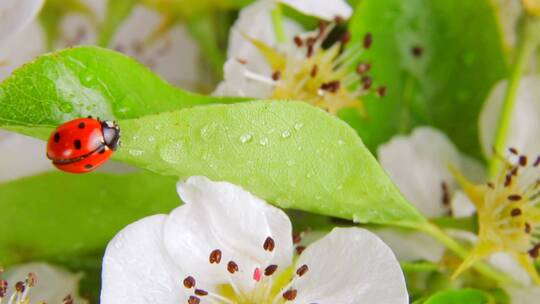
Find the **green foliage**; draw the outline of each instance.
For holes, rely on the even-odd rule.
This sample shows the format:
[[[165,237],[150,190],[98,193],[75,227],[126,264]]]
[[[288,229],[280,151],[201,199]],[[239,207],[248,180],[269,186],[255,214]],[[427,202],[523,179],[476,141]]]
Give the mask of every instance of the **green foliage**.
[[[387,95],[383,100],[373,97],[366,97],[367,118],[363,119],[355,111],[345,111],[340,115],[357,130],[369,148],[373,150],[396,133],[407,132],[418,125],[431,125],[444,131],[461,150],[476,157],[481,157],[477,126],[477,118],[483,102],[493,84],[507,75],[507,68],[492,4],[487,0],[470,1],[466,0],[447,1],[417,0],[406,1],[396,0],[368,0],[359,2],[350,26],[354,41],[359,41],[368,32],[373,34],[373,45],[360,60],[373,63],[372,75],[376,82],[388,86]]]
[[[175,190],[176,179],[145,173],[136,173],[120,175],[97,173],[76,176],[57,172],[39,175],[0,185],[0,221],[4,227],[0,237],[0,264],[7,265],[32,260],[45,259],[62,263],[65,257],[76,256],[101,255],[104,247],[113,236],[126,225],[148,215],[168,212],[181,204]]]
[[[18,70],[0,86],[0,125],[55,126],[67,120],[90,115],[104,119],[118,119],[133,118],[202,104],[231,102],[231,99],[198,95],[186,92],[170,85],[142,65],[127,56],[108,50],[95,47],[80,47],[42,56]]]
[[[225,180],[241,185],[261,197],[282,207],[299,209],[363,222],[388,223],[407,225],[424,222],[423,218],[402,196],[352,129],[340,120],[318,109],[303,103],[277,101],[269,102],[265,101],[188,108],[193,105],[216,103],[230,100],[194,95],[172,87],[143,67],[123,55],[97,48],[77,48],[42,57],[18,71],[0,87],[0,126],[26,134],[46,139],[54,126],[72,118],[91,115],[107,119],[118,118],[122,131],[122,146],[114,156],[118,160],[162,174],[184,178],[194,175],[204,175],[216,180]]]
[[[472,289],[461,289],[457,290],[447,290],[439,292],[432,296],[423,303],[426,304],[453,304],[457,303],[478,304],[484,304],[489,303],[488,301],[489,299],[487,295],[484,291]]]

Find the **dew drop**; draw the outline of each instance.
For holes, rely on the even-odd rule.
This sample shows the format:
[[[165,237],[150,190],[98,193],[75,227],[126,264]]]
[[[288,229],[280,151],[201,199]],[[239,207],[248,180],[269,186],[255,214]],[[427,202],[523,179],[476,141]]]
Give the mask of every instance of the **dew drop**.
[[[73,105],[70,103],[65,102],[60,105],[60,110],[64,113],[71,113],[74,109]]]
[[[290,131],[286,130],[284,131],[283,131],[281,135],[283,138],[287,138],[291,136],[291,135]]]
[[[183,159],[183,143],[184,142],[176,140],[178,141],[171,141],[165,144],[159,148],[159,153],[161,158],[166,162],[174,164],[181,163]]]
[[[260,139],[259,144],[260,142],[260,145],[264,146],[268,145],[268,138],[265,137],[265,138]]]
[[[155,137],[151,136],[149,137],[148,138],[148,142],[154,142],[155,141]]]
[[[337,144],[341,146],[345,144],[345,142],[344,141],[340,139],[340,141],[339,139],[337,143],[339,143]]]
[[[291,159],[287,161],[287,165],[289,166],[293,166],[295,163],[295,161]]]
[[[144,152],[143,150],[136,150],[132,149],[128,151],[130,155],[135,156],[141,156],[145,153]]]
[[[241,135],[239,139],[242,144],[244,144],[250,142],[252,139],[252,135],[250,133],[246,133],[246,134]]]
[[[297,122],[296,124],[295,122],[294,129],[298,131],[303,127],[303,123]]]

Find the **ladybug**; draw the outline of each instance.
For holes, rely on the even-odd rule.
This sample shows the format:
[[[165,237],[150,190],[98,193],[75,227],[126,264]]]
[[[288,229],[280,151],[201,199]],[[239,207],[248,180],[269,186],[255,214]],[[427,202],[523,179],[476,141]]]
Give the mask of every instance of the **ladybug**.
[[[91,171],[98,167],[107,161],[118,147],[120,138],[120,129],[116,122],[108,121],[102,121],[89,117],[72,120],[65,123],[56,128],[49,138],[47,146],[47,156],[52,162],[55,167],[63,171],[77,174]]]

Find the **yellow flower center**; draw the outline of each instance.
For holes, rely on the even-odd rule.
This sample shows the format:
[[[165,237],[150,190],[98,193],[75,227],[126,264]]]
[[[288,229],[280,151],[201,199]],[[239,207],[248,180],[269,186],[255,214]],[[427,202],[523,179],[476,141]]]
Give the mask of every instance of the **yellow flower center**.
[[[275,99],[283,99],[304,101],[321,108],[333,114],[344,108],[356,108],[361,114],[365,115],[361,97],[375,91],[381,98],[386,92],[386,87],[381,86],[373,90],[373,80],[369,74],[371,63],[360,63],[355,68],[354,63],[358,62],[358,57],[371,46],[372,40],[371,34],[366,35],[362,44],[353,45],[347,49],[343,48],[350,41],[350,33],[345,33],[339,41],[327,48],[323,48],[323,44],[334,27],[335,23],[328,24],[320,23],[317,31],[295,36],[290,43],[280,48],[288,50],[284,53],[255,39],[247,37],[262,53],[273,70],[271,77],[274,83],[271,97]]]
[[[183,280],[183,285],[189,292],[188,304],[196,304],[200,303],[202,298],[211,300],[212,303],[229,304],[280,304],[295,300],[298,292],[294,285],[294,279],[305,275],[309,270],[308,265],[302,265],[295,270],[292,265],[284,269],[278,269],[278,265],[271,264],[263,267],[256,267],[253,269],[245,268],[234,261],[222,261],[222,253],[220,249],[214,249],[209,256],[209,263],[215,265],[215,267],[224,267],[228,273],[228,283],[216,286],[211,291],[200,287],[197,282],[196,278],[189,276]],[[272,252],[275,248],[275,242],[271,237],[267,237],[263,244],[262,249],[267,252]],[[250,282],[240,282],[237,280],[245,280],[246,276],[238,277],[240,271],[251,275]],[[300,254],[304,247],[298,245],[295,250]],[[248,283],[249,288],[240,286],[240,283]],[[300,242],[297,237],[294,243]]]
[[[464,262],[457,271],[455,275],[459,274],[478,260],[486,257],[496,252],[506,252],[512,255],[529,273],[536,282],[540,283],[540,278],[532,263],[540,254],[540,211],[539,207],[540,201],[540,156],[533,160],[529,160],[526,156],[520,154],[514,149],[510,149],[511,155],[495,182],[484,185],[473,185],[458,173],[454,172],[458,180],[476,207],[478,216],[479,228],[479,240],[470,256]]]

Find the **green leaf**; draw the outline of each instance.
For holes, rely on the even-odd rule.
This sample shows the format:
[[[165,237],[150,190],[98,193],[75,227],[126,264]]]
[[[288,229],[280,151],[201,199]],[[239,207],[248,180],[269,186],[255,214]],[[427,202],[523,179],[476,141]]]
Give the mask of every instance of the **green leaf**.
[[[488,303],[488,296],[484,291],[472,289],[460,289],[458,290],[447,290],[439,292],[429,298],[424,304],[453,304],[457,303],[478,304],[483,304]]]
[[[340,115],[356,129],[373,152],[379,144],[387,141],[397,132],[408,132],[418,125],[431,125],[447,133],[462,151],[480,158],[481,152],[478,137],[477,120],[482,104],[493,84],[507,75],[507,68],[503,51],[501,34],[498,29],[492,5],[489,0],[456,0],[452,1],[432,0],[367,0],[360,1],[350,25],[354,43],[360,40],[368,32],[373,34],[373,46],[363,54],[361,60],[373,63],[372,74],[375,82],[388,86],[387,96],[381,100],[373,96],[365,98],[368,117],[363,119],[353,111],[345,111]],[[412,54],[413,47],[421,47],[422,55],[417,57]]]
[[[18,71],[0,86],[0,127],[47,139],[53,128],[66,120],[87,115],[118,119],[122,130],[122,147],[115,155],[116,159],[162,174],[184,178],[193,175],[204,175],[216,180],[225,180],[238,184],[281,207],[298,209],[365,222],[402,224],[423,223],[425,219],[402,196],[352,129],[340,120],[318,109],[303,103],[277,101],[245,103],[186,108],[197,104],[208,104],[227,100],[190,94],[171,87],[139,64],[120,54],[97,48],[78,48],[42,57]],[[148,115],[181,108],[182,110],[154,115]],[[140,119],[121,120],[136,117]]]
[[[168,212],[181,204],[175,192],[176,179],[148,173],[137,173],[121,175],[98,173],[75,176],[56,172],[39,175],[0,185],[0,221],[3,227],[0,236],[0,264],[5,265],[37,259],[44,259],[58,262],[67,257],[101,254],[104,247],[117,232],[128,224],[149,215]]]
[[[123,132],[123,146],[116,154],[116,159],[162,174],[184,178],[194,175],[204,175],[216,180],[224,180],[241,185],[255,194],[284,208],[293,208],[365,222],[387,223],[410,222],[423,222],[423,218],[402,196],[353,130],[340,120],[321,110],[303,103],[276,101],[259,101],[229,105],[214,105],[187,109],[129,120],[120,121]]]
[[[0,125],[55,126],[67,120],[91,115],[105,119],[120,119],[131,118],[203,104],[214,103],[225,103],[241,100],[198,95],[186,92],[170,85],[139,63],[126,56],[116,52],[96,47],[78,47],[42,56],[18,70],[0,86]]]

